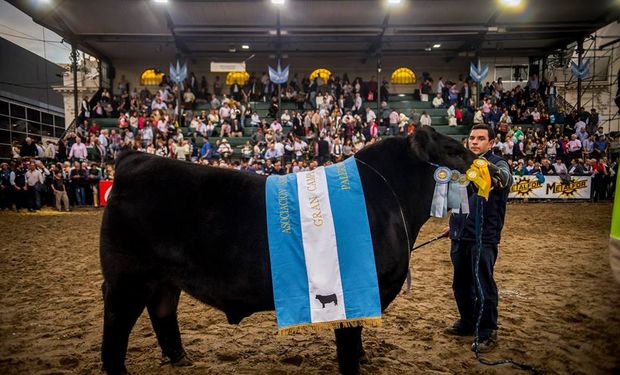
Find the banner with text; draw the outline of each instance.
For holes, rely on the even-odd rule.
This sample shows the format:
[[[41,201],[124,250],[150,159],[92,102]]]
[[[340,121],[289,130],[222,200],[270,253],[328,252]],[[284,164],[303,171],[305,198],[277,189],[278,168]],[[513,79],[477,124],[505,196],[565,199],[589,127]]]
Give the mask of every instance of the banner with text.
[[[591,181],[593,179],[589,176],[571,176],[571,183],[563,183],[559,176],[545,176],[545,181],[541,182],[534,176],[513,176],[514,182],[510,189],[509,198],[516,198],[521,199],[525,198],[542,199],[589,199],[591,196]]]
[[[245,62],[211,62],[210,67],[211,72],[246,72],[246,66]]]

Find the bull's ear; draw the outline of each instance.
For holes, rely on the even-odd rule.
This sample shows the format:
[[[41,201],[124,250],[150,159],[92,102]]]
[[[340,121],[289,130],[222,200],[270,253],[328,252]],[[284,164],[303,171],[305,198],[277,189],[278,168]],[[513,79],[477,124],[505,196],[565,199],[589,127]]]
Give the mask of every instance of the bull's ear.
[[[439,147],[435,139],[436,131],[432,128],[428,126],[422,126],[414,132],[410,140],[410,147],[416,157],[425,162],[437,162]]]

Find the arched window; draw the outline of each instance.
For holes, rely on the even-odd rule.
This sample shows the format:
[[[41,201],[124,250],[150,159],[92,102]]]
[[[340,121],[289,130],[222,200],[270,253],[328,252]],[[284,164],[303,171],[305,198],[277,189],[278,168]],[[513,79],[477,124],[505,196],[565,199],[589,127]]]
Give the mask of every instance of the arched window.
[[[145,70],[141,75],[140,81],[140,85],[145,86],[155,86],[159,85],[162,81],[165,74],[157,69],[151,68]]]
[[[391,79],[391,83],[396,84],[416,84],[416,76],[414,72],[410,69],[405,67],[402,67],[395,70],[392,74]]]
[[[320,68],[315,70],[310,74],[309,78],[312,82],[317,76],[320,76],[326,83],[332,75],[332,73],[328,70],[324,68]]]
[[[246,72],[229,72],[226,77],[226,85],[231,85],[235,83],[240,84],[238,85],[243,85],[247,83],[250,77],[248,73]]]

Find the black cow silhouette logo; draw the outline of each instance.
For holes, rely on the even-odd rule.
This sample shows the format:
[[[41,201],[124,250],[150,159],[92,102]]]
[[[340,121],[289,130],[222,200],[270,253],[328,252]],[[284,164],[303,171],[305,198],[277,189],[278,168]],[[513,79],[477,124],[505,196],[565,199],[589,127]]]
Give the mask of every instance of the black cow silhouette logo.
[[[336,307],[338,304],[337,298],[336,294],[324,295],[318,295],[317,293],[316,298],[322,304],[322,308],[325,308],[325,305],[329,303],[333,302]]]

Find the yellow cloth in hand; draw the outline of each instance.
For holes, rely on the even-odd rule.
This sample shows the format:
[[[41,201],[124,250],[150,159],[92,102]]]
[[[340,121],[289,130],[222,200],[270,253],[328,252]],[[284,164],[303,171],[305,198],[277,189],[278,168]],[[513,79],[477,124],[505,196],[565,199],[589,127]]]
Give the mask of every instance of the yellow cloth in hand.
[[[488,200],[489,195],[491,188],[491,179],[490,174],[488,168],[488,162],[484,159],[476,159],[473,163],[470,168],[466,173],[467,179],[472,182],[477,186],[478,190],[478,195]]]

